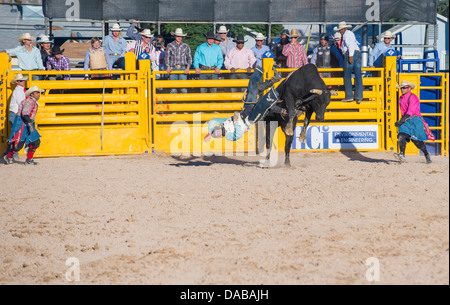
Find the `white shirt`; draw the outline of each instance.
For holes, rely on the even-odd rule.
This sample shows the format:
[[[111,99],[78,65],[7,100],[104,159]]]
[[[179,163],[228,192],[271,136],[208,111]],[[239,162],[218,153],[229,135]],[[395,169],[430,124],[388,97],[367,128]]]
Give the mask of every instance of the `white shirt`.
[[[17,114],[19,107],[20,103],[24,100],[26,99],[25,93],[24,91],[24,87],[23,87],[18,84],[13,92],[11,99],[9,111],[14,113]]]
[[[251,50],[245,47],[244,47],[240,50],[236,47],[229,51],[225,58],[224,64],[226,69],[230,70],[232,68],[238,69],[242,69],[246,70],[248,68],[253,66],[256,61],[256,57],[255,56]]]
[[[353,32],[349,30],[346,30],[342,38],[342,46],[341,46],[343,54],[344,54],[348,51],[349,52],[349,56],[353,56],[355,51],[360,51],[356,38]]]

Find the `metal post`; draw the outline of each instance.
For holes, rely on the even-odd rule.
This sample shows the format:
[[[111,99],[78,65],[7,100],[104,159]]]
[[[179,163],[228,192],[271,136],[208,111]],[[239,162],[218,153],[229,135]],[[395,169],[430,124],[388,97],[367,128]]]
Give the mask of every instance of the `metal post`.
[[[364,25],[362,29],[361,46],[362,65],[364,67],[366,67],[368,63],[368,58],[369,54],[368,53],[368,34],[367,25]]]

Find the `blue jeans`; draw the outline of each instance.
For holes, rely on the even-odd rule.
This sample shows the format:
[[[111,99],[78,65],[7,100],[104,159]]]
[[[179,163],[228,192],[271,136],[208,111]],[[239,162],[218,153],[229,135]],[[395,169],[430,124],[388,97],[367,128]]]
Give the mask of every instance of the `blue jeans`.
[[[246,118],[254,107],[257,101],[258,90],[257,86],[260,81],[261,81],[263,76],[263,72],[259,69],[255,69],[253,74],[251,75],[247,89],[247,94],[244,103],[244,107],[242,111],[241,112],[241,116],[243,119]]]
[[[169,76],[169,80],[187,80],[187,74],[182,73],[180,74],[172,74],[172,72]],[[186,66],[184,66],[179,69],[172,69],[172,71],[184,71],[186,68]],[[173,94],[177,93],[177,89],[171,89],[170,93]],[[187,93],[187,89],[181,89],[181,93]]]
[[[361,65],[362,67],[361,58],[361,52],[355,52],[353,58],[353,64],[349,64],[348,60],[349,56],[348,51],[345,55],[344,70],[345,97],[347,99],[353,99],[353,97],[357,100],[363,100],[363,89],[362,80]],[[355,97],[353,95],[352,76],[352,71],[355,75]]]
[[[210,73],[212,74],[200,74],[199,79],[202,80],[206,80],[208,79],[215,80],[219,79],[219,75],[215,73]],[[210,93],[217,93],[217,88],[210,88]],[[207,93],[207,88],[200,88],[200,92],[203,93]],[[207,70],[210,71],[212,70]]]

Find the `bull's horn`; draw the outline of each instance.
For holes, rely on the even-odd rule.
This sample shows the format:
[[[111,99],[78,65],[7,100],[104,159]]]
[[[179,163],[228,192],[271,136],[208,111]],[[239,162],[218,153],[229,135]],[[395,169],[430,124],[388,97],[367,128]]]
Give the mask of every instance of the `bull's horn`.
[[[310,93],[321,95],[322,95],[323,91],[319,89],[312,89],[311,88]]]
[[[334,96],[337,96],[339,94],[334,90],[330,90],[330,94]]]

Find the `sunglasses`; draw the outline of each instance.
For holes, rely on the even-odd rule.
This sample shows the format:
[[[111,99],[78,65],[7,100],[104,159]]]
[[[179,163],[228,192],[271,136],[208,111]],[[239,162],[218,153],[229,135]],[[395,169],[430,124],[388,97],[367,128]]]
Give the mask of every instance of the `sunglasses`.
[[[410,87],[408,86],[404,87],[400,88],[402,89],[410,89]]]

